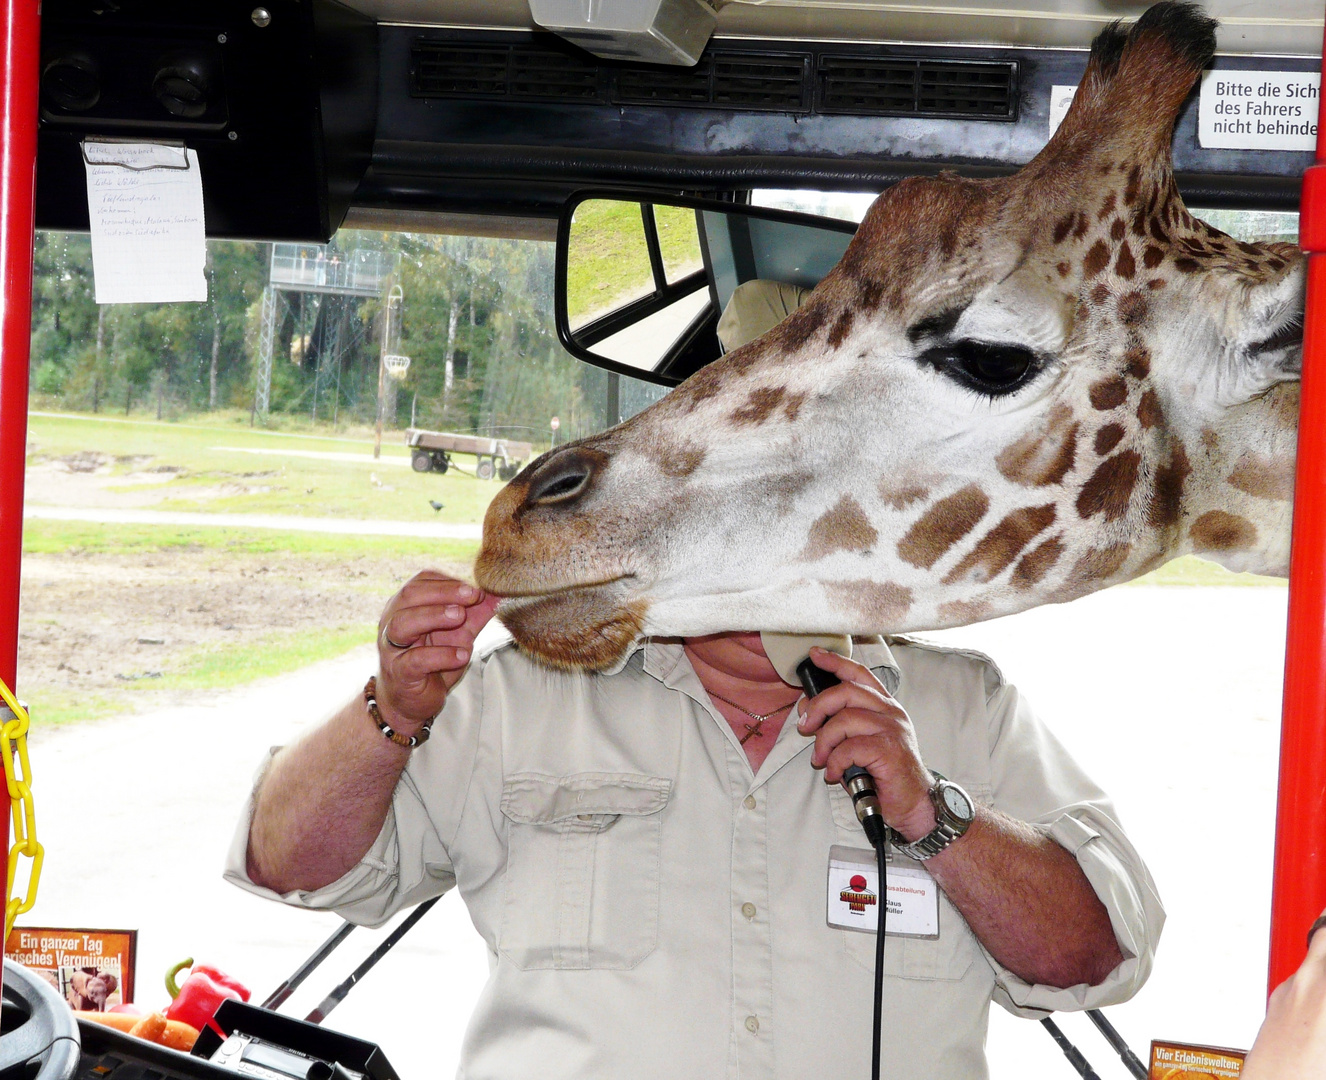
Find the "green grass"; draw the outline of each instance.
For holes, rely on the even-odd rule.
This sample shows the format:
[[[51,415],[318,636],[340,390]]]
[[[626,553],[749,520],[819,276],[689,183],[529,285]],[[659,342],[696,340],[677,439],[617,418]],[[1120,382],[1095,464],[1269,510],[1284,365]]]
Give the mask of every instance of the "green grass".
[[[169,663],[160,679],[143,680],[133,686],[154,690],[224,690],[260,679],[287,673],[317,662],[339,656],[360,645],[373,642],[376,629],[375,623],[285,632],[273,632],[255,640],[231,643],[192,650]]]
[[[39,688],[26,692],[33,723],[44,728],[105,718],[131,711],[134,707],[133,701],[125,696],[76,694],[53,689]]]
[[[282,554],[317,557],[415,557],[453,564],[470,564],[477,553],[478,541],[444,540],[403,537],[387,537],[202,527],[184,527],[85,523],[33,518],[24,522],[23,553],[41,555],[73,554],[116,555],[156,554],[177,551],[210,551],[230,555],[261,555]]]
[[[111,475],[127,478],[114,489],[126,492],[149,492],[162,498],[149,504],[156,509],[201,512],[254,513],[341,518],[478,524],[500,485],[452,470],[445,475],[413,473],[409,468],[373,460],[341,461],[298,457],[306,451],[372,455],[372,441],[333,434],[300,436],[224,424],[176,423],[65,415],[29,417],[29,464],[36,464],[89,451],[112,456]],[[130,473],[167,467],[183,470],[174,479],[159,483],[128,480]],[[399,432],[383,442],[382,457],[402,462],[409,460]],[[225,484],[263,490],[223,493]],[[472,459],[456,458],[459,468],[473,468]],[[28,500],[40,502],[40,490],[32,490]],[[429,501],[442,502],[443,511],[434,511]]]
[[[639,203],[592,199],[577,207],[569,241],[567,284],[568,317],[573,327],[654,290]],[[694,211],[675,207],[655,206],[655,218],[661,254],[670,281],[702,266]]]
[[[1260,586],[1287,586],[1286,579],[1243,573],[1234,573],[1213,562],[1193,556],[1183,556],[1129,583],[1135,585],[1192,586],[1232,586],[1237,587]]]

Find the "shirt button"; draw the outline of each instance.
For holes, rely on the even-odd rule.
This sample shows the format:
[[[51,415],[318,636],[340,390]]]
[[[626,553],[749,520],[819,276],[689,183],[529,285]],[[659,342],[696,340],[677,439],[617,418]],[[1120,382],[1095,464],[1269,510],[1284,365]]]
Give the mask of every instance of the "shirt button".
[[[745,1026],[747,1030],[753,1034],[758,1032],[759,1028],[759,1022],[757,1017],[752,1015],[745,1018]]]
[[[742,905],[741,912],[747,919],[752,919],[755,917],[757,910],[754,904],[747,902]]]
[[[755,797],[752,795],[747,795],[743,801],[744,807],[748,810],[755,810],[757,803]]]

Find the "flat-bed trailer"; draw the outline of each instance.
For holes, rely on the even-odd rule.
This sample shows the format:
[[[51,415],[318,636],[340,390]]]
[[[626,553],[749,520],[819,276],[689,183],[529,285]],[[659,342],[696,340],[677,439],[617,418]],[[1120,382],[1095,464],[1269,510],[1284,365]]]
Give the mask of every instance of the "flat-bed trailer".
[[[487,480],[497,474],[504,482],[514,477],[521,467],[533,454],[533,444],[511,440],[410,428],[406,430],[407,444],[411,449],[411,464],[415,472],[445,472],[451,467],[451,454],[473,455],[477,458],[475,473],[477,478]]]

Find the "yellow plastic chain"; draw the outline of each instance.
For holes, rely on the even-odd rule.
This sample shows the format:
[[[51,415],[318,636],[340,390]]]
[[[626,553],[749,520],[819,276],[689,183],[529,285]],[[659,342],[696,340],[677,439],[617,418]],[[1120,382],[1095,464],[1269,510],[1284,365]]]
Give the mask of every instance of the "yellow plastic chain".
[[[39,879],[44,859],[44,849],[36,838],[35,813],[30,786],[32,777],[27,748],[29,715],[4,683],[0,680],[0,697],[13,715],[0,729],[0,750],[11,806],[14,842],[8,856],[5,898],[4,937],[6,942],[17,916],[30,910],[36,902]],[[12,897],[18,859],[21,855],[32,859],[26,899]],[[21,769],[21,775],[15,772],[15,757]]]

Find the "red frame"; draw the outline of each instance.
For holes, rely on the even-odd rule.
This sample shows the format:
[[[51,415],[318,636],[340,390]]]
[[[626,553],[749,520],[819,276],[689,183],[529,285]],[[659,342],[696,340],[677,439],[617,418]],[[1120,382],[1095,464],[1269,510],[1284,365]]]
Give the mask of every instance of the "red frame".
[[[1326,263],[1326,105],[1323,100],[1316,164],[1305,173],[1300,224],[1300,243],[1309,256],[1293,536],[1268,984],[1273,988],[1296,969],[1306,952],[1304,933],[1326,903]],[[39,0],[4,0],[0,5],[0,536],[0,678],[15,689],[28,395],[40,41]],[[0,813],[4,838],[3,851],[8,849],[8,814]]]

